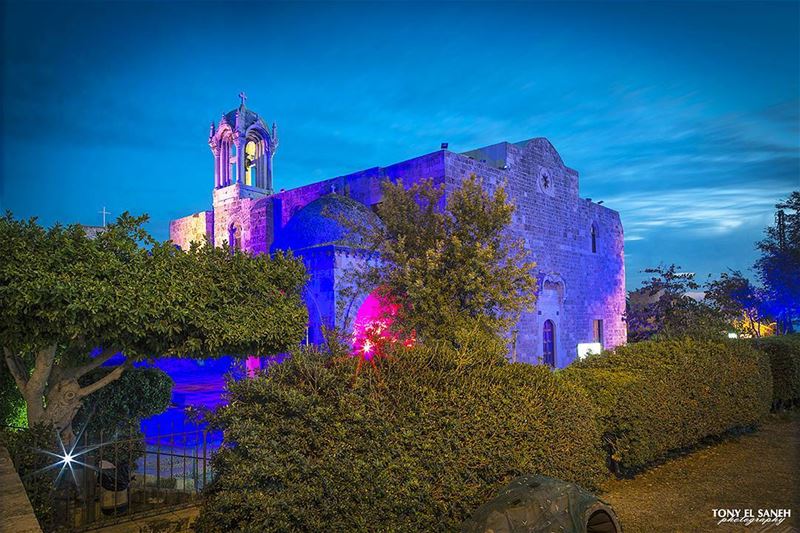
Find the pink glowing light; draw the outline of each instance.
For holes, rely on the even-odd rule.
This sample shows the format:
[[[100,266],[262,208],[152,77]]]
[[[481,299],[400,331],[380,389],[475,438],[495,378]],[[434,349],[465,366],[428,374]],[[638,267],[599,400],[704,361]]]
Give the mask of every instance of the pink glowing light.
[[[385,348],[389,345],[401,341],[397,332],[392,331],[391,326],[398,310],[398,306],[388,302],[374,291],[367,297],[357,313],[354,323],[352,338],[353,356],[359,356],[369,361],[375,357],[384,355]],[[413,346],[413,336],[403,340],[403,344],[407,347]]]

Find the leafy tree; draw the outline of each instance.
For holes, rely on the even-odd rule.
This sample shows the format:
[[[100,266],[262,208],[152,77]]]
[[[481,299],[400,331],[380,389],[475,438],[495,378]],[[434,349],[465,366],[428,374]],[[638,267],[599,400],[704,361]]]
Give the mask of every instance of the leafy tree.
[[[490,194],[473,174],[457,188],[445,194],[444,186],[434,186],[432,180],[421,181],[408,188],[401,182],[384,182],[382,202],[377,211],[382,224],[352,228],[361,246],[376,254],[379,260],[369,262],[356,276],[356,286],[377,289],[396,314],[392,327],[396,330],[415,333],[422,340],[442,340],[456,344],[463,333],[477,328],[494,335],[501,335],[535,299],[534,263],[529,259],[521,241],[514,239],[508,231],[514,209],[503,186]]]
[[[748,279],[744,277],[740,271],[732,271],[728,273],[722,273],[718,279],[706,283],[705,302],[718,312],[720,316],[742,333],[754,337],[760,337],[764,327],[764,322],[769,319],[765,316],[764,295],[761,289],[752,285]]]
[[[629,296],[626,314],[628,329],[628,341],[633,342],[656,338],[678,338],[682,337],[701,338],[717,338],[725,332],[727,328],[724,318],[713,309],[689,296],[688,293],[698,290],[700,286],[694,279],[694,274],[681,272],[680,267],[673,264],[668,266],[661,265],[655,268],[645,269],[645,273],[654,274],[650,279],[643,282],[642,287]]]
[[[146,367],[134,367],[123,373],[120,378],[90,395],[84,401],[74,420],[76,427],[85,427],[94,437],[102,433],[106,439],[117,433],[129,433],[137,431],[141,420],[165,411],[169,406],[173,384],[172,378],[161,369]],[[102,367],[81,378],[78,383],[89,385],[114,370]]]
[[[169,242],[157,242],[141,227],[147,218],[124,214],[95,239],[89,239],[79,225],[44,228],[34,220],[15,220],[9,212],[0,221],[0,340],[6,364],[25,401],[29,424],[52,424],[67,442],[73,439],[72,421],[87,397],[120,378],[134,362],[157,356],[204,358],[225,355],[271,354],[287,350],[300,341],[308,319],[300,295],[306,276],[301,262],[286,256],[253,256],[226,248],[196,245],[184,252]],[[88,377],[116,354],[123,354],[125,361],[92,378]],[[90,355],[97,346],[101,349],[97,355]]]
[[[767,227],[765,231],[766,235],[756,246],[761,252],[761,256],[754,265],[765,291],[770,314],[776,318],[779,333],[785,334],[793,332],[793,321],[800,317],[800,191],[795,191],[784,201],[775,205],[778,210],[775,225]]]

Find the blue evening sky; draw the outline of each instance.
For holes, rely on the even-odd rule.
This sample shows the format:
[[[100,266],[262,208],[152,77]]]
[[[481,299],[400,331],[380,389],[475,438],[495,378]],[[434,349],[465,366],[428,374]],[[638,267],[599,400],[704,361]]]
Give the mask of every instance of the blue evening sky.
[[[621,212],[626,232],[626,261],[629,289],[639,284],[641,268],[674,261],[701,277],[730,268],[748,269],[756,255],[753,245],[773,216],[772,204],[800,186],[800,3],[765,3],[403,3],[61,3],[11,2],[2,5],[2,173],[0,208],[50,224],[56,221],[100,224],[99,209],[151,214],[150,232],[167,239],[169,220],[210,207],[213,167],[207,140],[209,123],[237,105],[240,90],[249,94],[248,106],[279,127],[281,145],[275,159],[275,188],[288,188],[378,165],[386,165],[437,150],[445,140],[454,151],[545,135],[560,152],[566,164],[580,171],[581,193]]]

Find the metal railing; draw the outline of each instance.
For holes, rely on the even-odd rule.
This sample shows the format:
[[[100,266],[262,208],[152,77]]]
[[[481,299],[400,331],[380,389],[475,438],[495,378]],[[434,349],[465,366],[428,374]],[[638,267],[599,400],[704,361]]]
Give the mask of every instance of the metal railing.
[[[53,496],[55,527],[77,531],[110,522],[132,519],[146,515],[159,513],[171,508],[193,504],[212,477],[210,458],[211,452],[220,446],[221,436],[207,428],[155,436],[140,436],[104,441],[102,433],[95,444],[85,434],[71,453],[75,459],[54,488]]]

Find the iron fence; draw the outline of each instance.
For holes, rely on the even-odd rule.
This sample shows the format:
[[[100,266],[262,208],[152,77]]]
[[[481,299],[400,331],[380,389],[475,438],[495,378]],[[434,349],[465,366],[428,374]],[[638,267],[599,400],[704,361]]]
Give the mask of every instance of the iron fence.
[[[87,434],[81,435],[75,445],[68,450],[66,461],[63,452],[57,451],[53,457],[54,463],[61,471],[50,494],[52,509],[52,523],[43,525],[46,530],[80,531],[112,523],[161,513],[168,510],[194,504],[200,493],[212,479],[211,453],[221,445],[222,434],[205,429],[195,429],[189,431],[173,432],[155,436],[139,435],[105,440],[102,432],[93,439]]]

